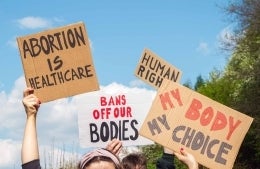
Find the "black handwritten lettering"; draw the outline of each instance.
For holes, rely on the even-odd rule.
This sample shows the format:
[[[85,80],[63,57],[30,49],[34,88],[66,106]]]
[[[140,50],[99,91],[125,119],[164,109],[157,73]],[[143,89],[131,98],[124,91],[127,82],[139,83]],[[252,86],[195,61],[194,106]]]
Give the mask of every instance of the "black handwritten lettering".
[[[91,123],[89,128],[90,130],[90,136],[91,142],[100,142],[98,141],[106,142],[114,138],[118,138],[120,140],[124,140],[124,141],[128,140],[132,140],[133,141],[138,139],[138,131],[136,127],[137,123],[138,124],[137,120],[133,119],[134,120],[121,120],[117,122],[113,121],[107,122],[102,122],[100,126],[97,125],[99,124]]]
[[[95,75],[93,73],[92,75],[91,65],[86,65],[82,67],[73,68],[58,72],[54,72],[50,74],[39,76],[33,77],[29,77],[28,79],[31,87],[35,89],[38,89],[61,84],[72,81],[87,78],[89,78]],[[57,61],[59,63],[60,63],[58,59]]]
[[[150,70],[145,68],[144,66],[140,65],[140,66],[137,72],[138,72],[137,74],[138,76],[143,78],[149,82],[153,84],[157,87],[160,87],[163,81],[163,77],[159,76],[155,73]]]
[[[221,142],[220,140],[212,138],[209,137],[211,136],[206,135],[202,132],[183,125],[174,128],[173,131],[172,137],[172,141],[179,143],[195,151],[200,151],[200,154],[204,155],[205,154],[207,158],[212,159],[216,162],[222,164],[222,165],[226,165],[227,159],[226,161],[227,157],[223,157],[224,154],[228,154],[232,149],[232,145],[229,144],[225,142]]]
[[[163,79],[167,79],[172,81],[175,82],[179,79],[180,73],[180,72],[173,67],[167,65],[161,62],[161,60],[160,60],[146,52],[142,56],[140,65],[137,71],[137,75],[143,78],[153,84],[157,87],[160,87],[162,83]]]
[[[59,56],[56,56],[53,60],[53,65],[51,60],[52,59],[47,59],[47,61],[50,71],[56,70],[55,71],[61,68],[63,64],[63,62]],[[54,69],[53,66],[54,65],[55,65]]]
[[[170,130],[170,128],[167,121],[166,116],[164,113],[161,117],[159,115],[157,118],[153,119],[152,120],[147,122],[148,127],[152,135],[153,135],[157,134],[155,132],[156,130],[158,135],[159,134],[162,132],[162,129],[161,129],[159,124],[163,125],[166,128],[164,129]]]
[[[23,53],[22,54],[25,59],[29,56],[30,57],[36,57],[42,53],[46,55],[48,55],[57,51],[63,50],[65,49],[74,48],[77,46],[85,45],[87,44],[87,40],[83,33],[83,28],[81,26],[73,28],[60,32],[56,32],[52,34],[44,35],[43,35],[38,38],[31,38],[23,41],[22,44]]]
[[[90,128],[90,136],[91,142],[95,142],[94,143],[99,141],[100,137],[99,139],[99,135],[97,131],[98,129],[96,124],[92,123],[89,124]]]
[[[220,145],[220,146],[219,150],[217,154],[216,159],[215,161],[222,164],[226,164],[226,159],[222,157],[222,154],[228,154],[228,150],[231,150],[232,148],[232,146],[224,142]]]
[[[110,135],[109,131],[109,127],[107,123],[106,122],[102,122],[104,123],[101,123],[100,130],[101,131],[103,132],[100,132],[100,139],[104,142],[108,140],[109,138],[109,133]]]
[[[138,132],[138,128],[137,130],[136,125],[138,125],[138,121],[136,120],[132,120],[130,124],[131,128],[133,129],[134,133],[133,135],[130,135],[130,140],[137,140],[139,135]]]

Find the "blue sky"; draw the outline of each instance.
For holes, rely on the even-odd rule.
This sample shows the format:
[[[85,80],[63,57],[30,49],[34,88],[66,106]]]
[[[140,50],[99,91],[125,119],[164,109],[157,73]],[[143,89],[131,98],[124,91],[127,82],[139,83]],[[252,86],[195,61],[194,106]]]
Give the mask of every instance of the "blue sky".
[[[148,48],[178,68],[183,71],[182,84],[188,80],[195,82],[197,76],[201,74],[203,77],[207,77],[209,72],[215,67],[220,68],[225,64],[226,56],[219,49],[219,38],[221,38],[221,34],[228,26],[222,9],[216,6],[223,6],[223,1],[211,1],[203,0],[198,2],[192,1],[171,1],[169,0],[162,3],[158,1],[148,1],[124,2],[120,1],[106,2],[72,1],[66,1],[62,3],[58,1],[46,1],[40,2],[30,1],[22,2],[2,1],[0,9],[1,27],[0,52],[1,58],[0,67],[1,71],[0,82],[0,90],[10,91],[15,80],[23,74],[20,58],[15,39],[16,37],[34,33],[54,27],[62,26],[80,21],[84,22],[87,28],[87,32],[92,44],[92,53],[100,84],[106,85],[115,81],[127,85],[132,81],[136,79],[133,73],[135,67],[144,48]]]
[[[0,152],[9,154],[8,159],[0,160],[0,169],[14,168],[14,163],[11,159],[21,160],[16,156],[19,150],[23,132],[24,116],[23,108],[21,104],[22,91],[25,87],[25,82],[23,76],[23,70],[16,42],[16,37],[22,36],[65,25],[81,21],[85,23],[91,46],[94,63],[99,82],[104,88],[109,88],[113,84],[121,85],[128,88],[139,87],[144,87],[150,90],[148,86],[138,86],[140,81],[134,76],[134,71],[144,48],[148,48],[168,62],[182,71],[182,76],[181,83],[190,81],[194,84],[198,75],[207,78],[209,73],[215,68],[222,69],[225,65],[228,56],[220,50],[220,40],[225,40],[224,36],[230,33],[230,26],[222,9],[226,2],[225,0],[208,0],[192,1],[185,0],[179,1],[175,0],[155,1],[157,0],[131,1],[85,1],[81,0],[77,1],[38,1],[29,0],[25,1],[0,1],[0,18],[1,22],[0,41],[0,121]],[[55,111],[55,108],[61,104],[65,104],[73,106],[73,101],[66,99],[50,102],[43,106],[42,111]],[[44,126],[44,121],[41,121],[39,129],[39,136],[41,140],[47,140],[42,138],[48,138],[52,137],[49,131],[50,126]],[[51,124],[59,127],[60,131],[77,132],[77,128],[76,124],[62,128],[58,121],[53,120]],[[68,122],[75,117],[75,114],[70,114],[68,106],[63,113],[64,109],[58,109],[62,115],[66,114]],[[48,144],[48,141],[42,141],[42,144]],[[73,133],[71,137],[77,137]]]

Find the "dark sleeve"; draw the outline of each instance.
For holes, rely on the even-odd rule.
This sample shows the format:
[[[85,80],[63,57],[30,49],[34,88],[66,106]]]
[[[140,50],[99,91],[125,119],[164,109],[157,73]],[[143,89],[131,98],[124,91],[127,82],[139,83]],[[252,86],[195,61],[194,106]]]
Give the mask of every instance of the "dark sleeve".
[[[37,159],[35,160],[34,160],[24,164],[22,164],[22,169],[41,169],[40,162],[40,161],[41,160]]]
[[[162,157],[157,160],[156,164],[156,168],[159,169],[175,169],[174,162],[174,155],[170,154],[163,153]]]

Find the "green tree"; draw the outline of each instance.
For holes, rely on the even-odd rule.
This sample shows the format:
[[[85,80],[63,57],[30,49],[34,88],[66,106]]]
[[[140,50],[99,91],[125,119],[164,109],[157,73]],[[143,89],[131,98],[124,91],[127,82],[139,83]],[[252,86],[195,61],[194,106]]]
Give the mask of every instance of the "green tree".
[[[199,75],[196,80],[196,82],[194,86],[194,90],[197,91],[199,87],[203,86],[205,84],[204,80],[201,75]]]
[[[232,79],[233,83],[234,91],[231,105],[238,110],[247,114],[254,117],[254,121],[242,145],[237,159],[237,163],[248,168],[260,168],[260,123],[259,119],[260,107],[260,42],[260,0],[240,0],[230,4],[228,10],[227,10],[237,24],[236,29],[238,33],[237,38],[233,38],[236,40],[236,45],[231,59],[228,65],[226,74],[226,78]]]
[[[243,142],[237,157],[234,168],[252,168],[256,169],[260,168],[260,123],[259,119],[260,107],[260,36],[260,0],[237,0],[230,3],[226,9],[226,10],[236,24],[234,37],[230,39],[234,41],[226,46],[228,48],[230,44],[235,44],[232,47],[232,54],[223,73],[215,70],[211,73],[210,77],[203,86],[199,86],[197,90],[202,93],[215,100],[246,114],[254,118],[254,120]]]
[[[191,89],[194,88],[192,86],[192,82],[189,80],[187,80],[187,81],[183,83],[183,86],[187,87]]]
[[[145,155],[147,158],[147,165],[148,163],[147,168],[150,169],[156,169],[156,163],[159,157],[160,158],[162,155],[163,151],[163,147],[161,145],[157,144],[153,144],[153,145],[144,146],[142,147],[142,151]],[[184,164],[176,158],[175,158],[173,162],[174,162],[176,168],[179,169],[187,169],[186,165]]]
[[[215,69],[210,73],[209,79],[207,80],[203,80],[205,81],[204,84],[197,87],[197,91],[202,94],[215,100],[225,105],[230,105],[231,100],[230,96],[233,92],[233,85],[230,80],[230,79],[223,78],[223,72],[219,70]]]

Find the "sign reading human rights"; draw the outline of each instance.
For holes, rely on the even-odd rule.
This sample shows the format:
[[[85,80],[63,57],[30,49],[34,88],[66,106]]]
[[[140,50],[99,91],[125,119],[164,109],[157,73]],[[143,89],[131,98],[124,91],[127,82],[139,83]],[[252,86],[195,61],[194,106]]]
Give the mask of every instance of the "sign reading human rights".
[[[90,49],[89,40],[86,32],[85,25],[81,22],[72,24],[66,26],[44,31],[36,34],[33,34],[17,38],[19,49],[24,71],[27,86],[34,88],[35,92],[42,102],[47,102],[53,100],[99,89],[99,86],[96,75]]]
[[[109,141],[114,138],[118,138],[123,142],[124,146],[137,145],[141,145],[154,144],[151,140],[145,138],[139,135],[138,131],[140,128],[143,121],[147,114],[152,102],[152,95],[147,95],[147,92],[141,91],[127,92],[119,91],[111,93],[106,91],[101,88],[100,91],[93,92],[89,94],[85,94],[77,101],[79,101],[78,105],[83,105],[78,108],[78,111],[79,138],[81,147],[85,148],[94,147],[105,147]]]
[[[148,138],[172,150],[177,151],[182,147],[193,154],[199,163],[209,168],[230,169],[232,168],[242,142],[254,118],[252,118],[226,106],[219,103],[177,83],[168,80],[163,82],[162,86],[159,89],[148,114],[139,132],[143,136]]]
[[[156,89],[158,89],[161,85],[165,78],[174,82],[179,82],[181,78],[182,74],[182,72],[174,66],[168,63],[160,57],[148,49],[144,49],[139,62],[136,68],[135,73],[136,76],[148,84],[152,86]]]

